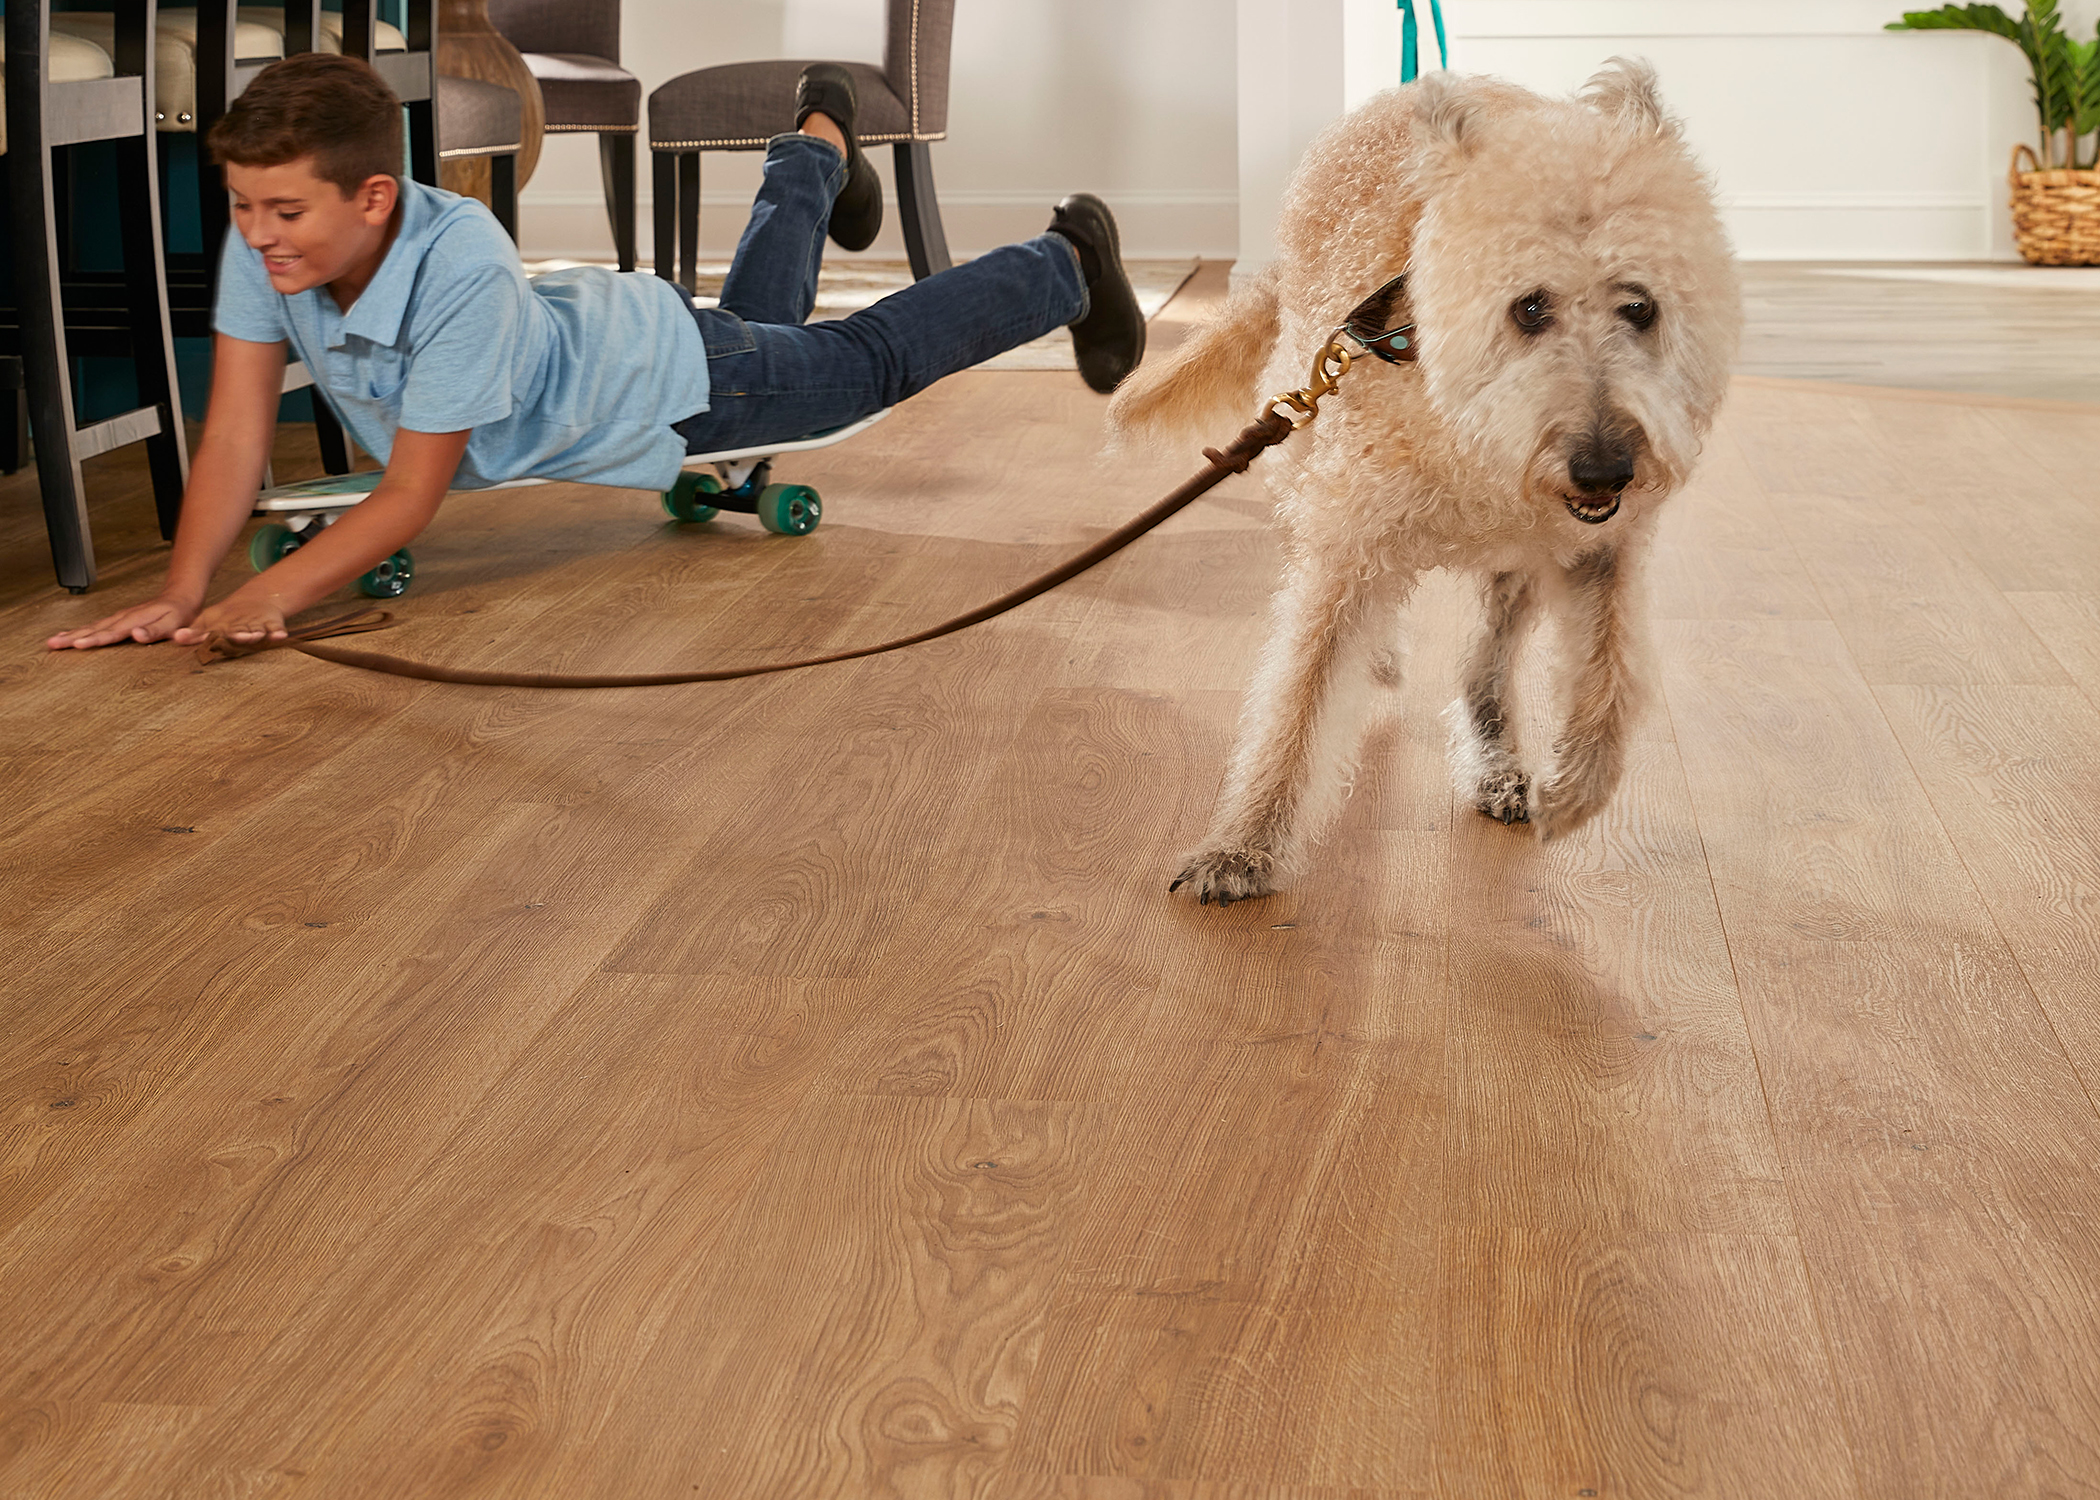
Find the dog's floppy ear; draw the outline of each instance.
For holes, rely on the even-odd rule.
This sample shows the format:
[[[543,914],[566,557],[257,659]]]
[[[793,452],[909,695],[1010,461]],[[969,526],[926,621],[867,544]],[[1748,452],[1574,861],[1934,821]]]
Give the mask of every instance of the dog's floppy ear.
[[[1665,114],[1659,97],[1655,68],[1644,60],[1613,57],[1583,86],[1580,98],[1598,112],[1642,133],[1671,132],[1675,125]]]

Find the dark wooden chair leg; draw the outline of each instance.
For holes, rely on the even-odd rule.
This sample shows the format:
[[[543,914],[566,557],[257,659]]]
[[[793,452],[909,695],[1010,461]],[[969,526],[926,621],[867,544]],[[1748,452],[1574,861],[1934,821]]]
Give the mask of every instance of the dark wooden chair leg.
[[[679,218],[680,284],[690,296],[695,290],[697,283],[697,252],[700,185],[700,157],[697,151],[679,153],[678,162],[678,198]]]
[[[58,251],[58,264],[62,271],[73,271],[78,267],[77,248],[74,241],[74,221],[73,204],[76,194],[76,179],[75,158],[71,151],[63,151],[54,161],[52,192]]]
[[[198,5],[195,49],[196,173],[201,257],[205,280],[204,299],[206,307],[214,306],[220,252],[231,222],[229,195],[219,169],[212,164],[204,147],[204,132],[225,113],[236,92],[236,58],[235,35],[228,6],[222,1]]]
[[[409,157],[410,174],[413,180],[435,187],[439,181],[439,145],[434,98],[408,103],[405,107],[408,115]]]
[[[0,364],[12,367],[4,372],[5,380],[0,382],[0,472],[9,475],[19,472],[26,462],[26,439],[28,428],[27,396],[22,387],[20,359],[7,356]]]
[[[14,273],[24,379],[40,494],[58,581],[72,593],[84,593],[97,579],[80,468],[71,440],[75,428],[69,364],[64,339],[58,239],[54,211],[52,153],[17,130],[10,132],[11,209],[15,242]],[[33,30],[25,37],[15,33],[22,20],[35,27],[34,19],[9,13],[9,61],[22,54],[39,58],[41,37]]]
[[[894,143],[894,160],[898,205],[908,256],[916,280],[952,267],[936,197],[928,143],[920,141]]]
[[[325,473],[335,475],[351,473],[352,466],[347,435],[318,389],[313,388],[310,395],[314,416],[317,442]]]
[[[655,272],[660,278],[676,282],[675,237],[677,217],[677,178],[675,153],[652,150],[652,214]]]
[[[508,152],[490,156],[490,198],[492,210],[503,228],[516,245],[518,237],[517,219],[516,154]]]
[[[601,178],[620,271],[632,272],[636,265],[636,182],[635,137],[630,133],[602,133],[598,136],[601,162]]]
[[[173,539],[187,481],[188,458],[166,284],[158,269],[163,250],[156,140],[151,131],[116,142],[128,319],[140,408],[156,412],[160,431],[145,439],[161,536]]]
[[[0,473],[12,475],[20,471],[27,461],[28,409],[26,392],[18,387],[0,396],[5,405],[5,419],[0,424]],[[16,379],[19,380],[19,360],[16,360]]]

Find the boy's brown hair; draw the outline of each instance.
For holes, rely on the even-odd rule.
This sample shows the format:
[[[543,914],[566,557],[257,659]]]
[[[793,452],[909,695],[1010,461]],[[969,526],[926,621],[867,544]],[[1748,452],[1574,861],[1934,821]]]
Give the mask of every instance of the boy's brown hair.
[[[402,176],[403,155],[402,107],[399,100],[375,70],[358,59],[334,54],[301,53],[274,63],[263,70],[211,128],[205,143],[215,165],[276,166],[310,156],[315,176],[336,186],[346,198],[373,175]]]

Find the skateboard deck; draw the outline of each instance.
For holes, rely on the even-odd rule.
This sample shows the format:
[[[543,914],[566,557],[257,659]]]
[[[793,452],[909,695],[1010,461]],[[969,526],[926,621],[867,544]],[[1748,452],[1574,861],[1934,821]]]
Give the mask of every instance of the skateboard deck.
[[[890,414],[886,408],[855,422],[796,440],[689,455],[674,486],[659,497],[666,514],[680,522],[706,522],[724,509],[754,515],[769,533],[800,536],[814,530],[821,516],[821,499],[811,486],[770,483],[771,461],[779,455],[820,449],[855,436]],[[380,469],[344,475],[332,475],[270,487],[258,495],[252,514],[270,519],[250,540],[249,557],[258,572],[288,555],[374,491],[385,475]],[[357,587],[369,597],[392,598],[404,592],[413,576],[414,560],[405,548],[358,580]],[[481,487],[494,490],[527,487],[555,481],[526,477]]]
[[[344,475],[330,475],[271,487],[260,493],[253,514],[257,515],[312,512],[338,512],[348,509],[373,491],[383,477],[382,469]],[[681,466],[688,471],[716,465],[738,465],[789,453],[818,450],[857,435],[887,417],[891,409],[884,409],[858,421],[801,439],[688,456]],[[489,490],[528,487],[554,481],[526,478],[480,487]]]

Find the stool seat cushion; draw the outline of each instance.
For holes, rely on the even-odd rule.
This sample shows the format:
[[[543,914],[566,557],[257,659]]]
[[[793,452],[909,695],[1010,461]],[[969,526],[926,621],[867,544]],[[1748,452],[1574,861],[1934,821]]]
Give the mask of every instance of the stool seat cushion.
[[[90,81],[114,76],[114,65],[109,52],[88,40],[67,35],[54,30],[50,35],[47,77],[54,83]],[[0,108],[0,155],[6,152],[6,124],[4,108]],[[0,61],[5,61],[4,39],[0,39]],[[4,101],[4,90],[0,90],[0,101]]]
[[[649,143],[654,151],[762,149],[773,136],[794,131],[795,83],[808,60],[772,60],[715,66],[681,75],[658,88],[649,97]],[[905,101],[890,86],[881,70],[869,63],[841,63],[853,77],[860,107],[856,135],[862,145],[945,138],[945,131],[917,131]]]
[[[569,53],[523,53],[523,59],[540,86],[544,102],[547,130],[579,132],[636,131],[639,125],[642,91],[639,79],[617,64],[599,56]]]
[[[514,153],[522,148],[522,101],[514,90],[481,80],[441,74],[437,81],[438,138],[443,159]]]
[[[155,87],[158,130],[171,133],[195,132],[196,52],[199,23],[196,7],[166,7],[157,11],[155,35]],[[284,56],[283,11],[266,6],[239,6],[233,38],[235,57],[242,62],[272,60]],[[60,33],[95,44],[108,52],[114,50],[115,20],[111,12],[71,11],[51,14],[54,57]],[[342,50],[343,17],[339,12],[323,12],[317,50],[338,53]],[[379,21],[375,48],[381,51],[406,51],[406,39],[397,28]]]

